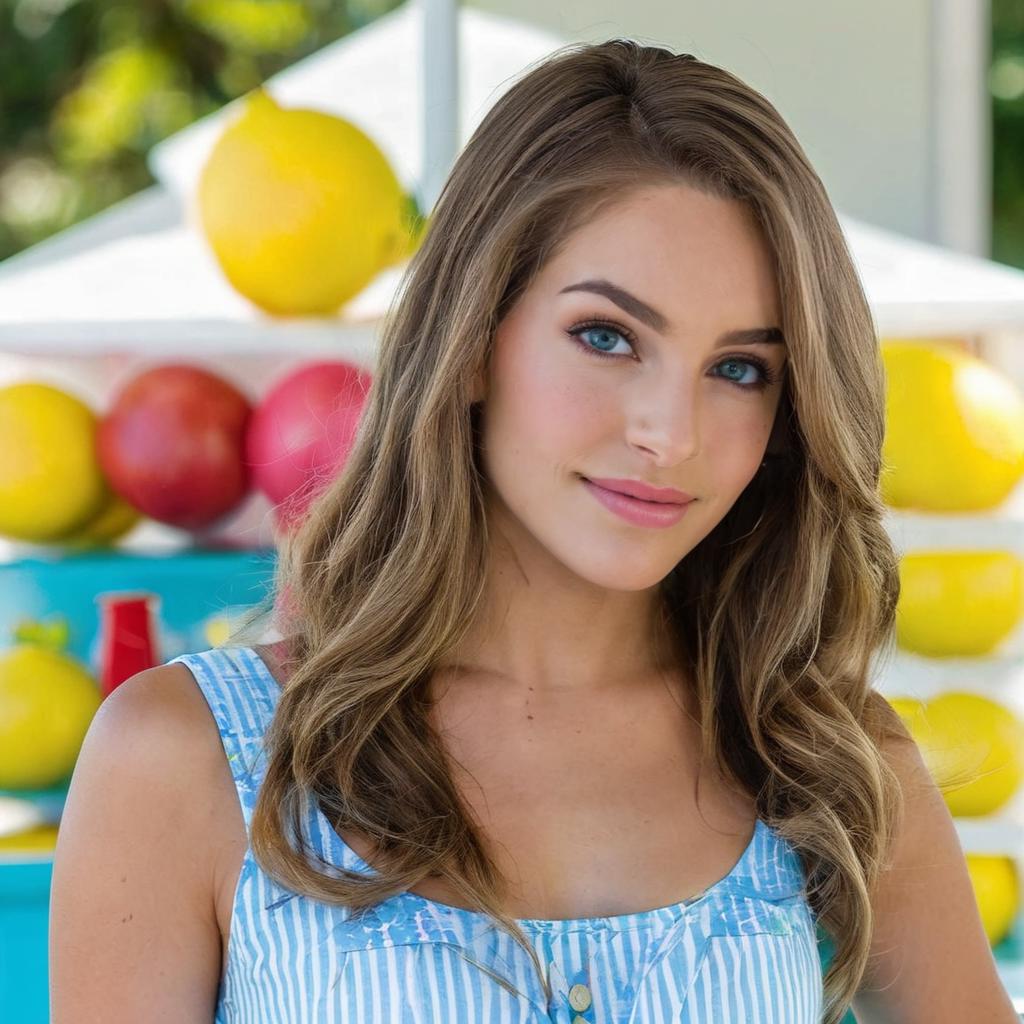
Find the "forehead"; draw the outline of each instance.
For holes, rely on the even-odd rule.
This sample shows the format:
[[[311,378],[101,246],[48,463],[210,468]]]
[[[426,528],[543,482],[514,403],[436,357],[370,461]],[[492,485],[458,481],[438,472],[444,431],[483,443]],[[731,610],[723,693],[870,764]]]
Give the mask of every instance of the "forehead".
[[[779,303],[772,253],[750,209],[741,202],[711,196],[685,185],[643,189],[599,213],[571,234],[540,274],[546,293],[555,297],[561,288],[587,277],[612,280],[665,312],[676,323],[728,320],[733,327],[778,323]]]

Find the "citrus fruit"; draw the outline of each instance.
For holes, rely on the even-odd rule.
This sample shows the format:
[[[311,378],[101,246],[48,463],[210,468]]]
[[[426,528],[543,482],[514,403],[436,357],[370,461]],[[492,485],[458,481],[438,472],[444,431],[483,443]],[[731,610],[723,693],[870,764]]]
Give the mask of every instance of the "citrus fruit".
[[[929,657],[976,656],[990,654],[1017,626],[1024,612],[1024,562],[1012,552],[996,550],[945,550],[912,552],[900,559],[900,594],[896,610],[896,637],[900,647]]]
[[[1011,710],[998,702],[979,694],[949,690],[927,701],[921,714],[912,715],[907,725],[922,754],[924,760],[952,815],[956,817],[974,817],[994,813],[1012,798],[1024,776],[1024,726]]]
[[[95,516],[109,493],[95,451],[96,417],[85,403],[56,387],[40,382],[23,382],[0,388],[0,535],[32,542],[49,542],[76,529]]]
[[[142,518],[140,512],[112,490],[97,515],[77,531],[69,536],[60,538],[60,543],[68,548],[83,549],[106,545],[120,538],[130,531]]]
[[[6,854],[30,852],[45,852],[55,849],[57,839],[58,825],[44,824],[13,834],[0,836],[0,856]]]
[[[65,654],[30,644],[19,644],[0,654],[0,789],[35,789],[56,785],[70,775],[92,718],[102,701],[97,682],[77,661]]]
[[[886,376],[886,425],[880,486],[883,499],[892,507],[936,511],[982,510],[998,506],[1016,486],[1024,472],[1024,397],[1010,378],[988,363],[950,345],[894,339],[881,341],[881,350]]]
[[[892,706],[908,729],[913,734],[913,725],[924,712],[926,706],[924,702],[919,699],[911,697],[887,697],[888,703]]]
[[[1017,915],[1019,899],[1019,878],[1014,860],[1008,856],[973,854],[969,852],[966,856],[967,866],[982,922],[990,945],[995,946],[1007,936]]]
[[[196,194],[201,227],[229,283],[257,306],[272,315],[329,315],[359,293],[380,271],[404,257],[413,243],[409,236],[418,219],[389,162],[374,140],[349,120],[316,110],[282,107],[260,87],[247,97],[240,116],[222,132],[202,169]]]

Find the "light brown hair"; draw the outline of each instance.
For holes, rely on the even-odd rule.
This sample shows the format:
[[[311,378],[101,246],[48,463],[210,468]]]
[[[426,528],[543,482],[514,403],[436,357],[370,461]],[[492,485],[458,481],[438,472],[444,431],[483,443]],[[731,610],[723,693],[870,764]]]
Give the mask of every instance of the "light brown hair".
[[[480,606],[489,542],[470,381],[488,362],[495,327],[541,268],[577,228],[639,187],[685,185],[746,204],[756,217],[774,259],[790,365],[765,465],[719,524],[663,580],[664,610],[699,698],[704,756],[755,799],[759,815],[797,848],[807,873],[809,899],[837,946],[825,980],[826,1024],[838,1022],[863,979],[873,925],[871,894],[887,856],[901,806],[898,780],[880,750],[886,736],[910,742],[899,717],[870,683],[871,658],[892,642],[899,573],[878,489],[884,424],[884,375],[870,310],[827,193],[790,129],[767,99],[732,74],[688,55],[618,37],[598,44],[568,44],[529,69],[494,104],[455,163],[382,328],[377,366],[357,436],[344,468],[313,504],[301,528],[283,542],[276,584],[292,666],[267,737],[268,767],[252,820],[252,852],[263,869],[292,890],[358,909],[415,886],[427,875],[441,875],[466,903],[491,915],[521,942],[548,983],[526,938],[502,908],[504,886],[452,781],[446,753],[425,720],[425,683],[465,635]],[[381,855],[373,879],[325,873],[288,839],[311,793],[334,826],[370,837]]]

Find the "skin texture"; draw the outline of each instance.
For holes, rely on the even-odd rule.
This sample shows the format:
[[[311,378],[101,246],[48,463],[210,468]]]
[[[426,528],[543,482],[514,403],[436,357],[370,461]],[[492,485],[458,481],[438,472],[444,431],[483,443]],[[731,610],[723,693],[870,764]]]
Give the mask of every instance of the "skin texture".
[[[489,484],[489,514],[495,536],[486,615],[455,661],[502,678],[504,687],[571,693],[578,701],[607,686],[626,688],[649,675],[658,660],[652,640],[656,586],[721,520],[760,468],[783,388],[778,381],[762,391],[740,387],[761,380],[761,370],[740,360],[751,355],[764,357],[778,376],[787,360],[784,344],[715,345],[720,335],[732,329],[779,326],[779,304],[770,257],[756,225],[743,206],[679,186],[642,191],[576,232],[499,324],[487,380],[478,382],[477,398],[483,401],[484,468]],[[677,525],[663,529],[640,528],[618,517],[595,500],[577,476],[630,478],[679,489],[697,498]],[[623,287],[665,315],[669,325],[656,331],[603,296],[563,288],[598,277]],[[615,321],[636,334],[635,345],[610,328],[593,328],[574,339],[565,333],[582,321],[598,317]],[[611,359],[587,354],[581,344],[613,353]]]

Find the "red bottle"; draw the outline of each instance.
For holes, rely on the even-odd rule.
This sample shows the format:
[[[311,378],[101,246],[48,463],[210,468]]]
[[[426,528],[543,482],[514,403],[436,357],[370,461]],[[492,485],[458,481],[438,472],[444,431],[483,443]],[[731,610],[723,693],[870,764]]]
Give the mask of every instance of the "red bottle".
[[[154,623],[160,604],[158,595],[142,592],[102,594],[95,598],[101,607],[100,626],[99,678],[101,694],[105,698],[121,683],[133,675],[160,663]]]

